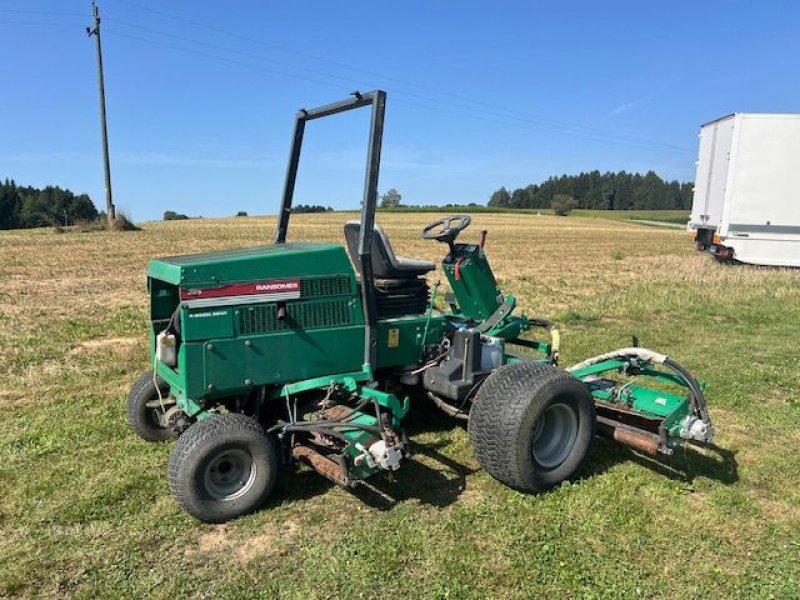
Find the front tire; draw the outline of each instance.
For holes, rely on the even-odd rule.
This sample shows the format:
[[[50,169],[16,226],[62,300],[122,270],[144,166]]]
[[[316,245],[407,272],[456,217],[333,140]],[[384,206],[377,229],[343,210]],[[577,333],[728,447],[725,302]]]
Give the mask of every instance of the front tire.
[[[169,397],[170,387],[161,377],[154,377],[153,371],[147,371],[136,380],[130,389],[127,401],[127,418],[130,427],[138,436],[146,441],[155,442],[163,442],[179,436],[173,428],[164,426],[166,411],[175,405],[175,400]]]
[[[595,421],[595,409],[591,394],[583,383],[556,366],[521,363],[502,367],[488,377],[477,393],[470,414],[468,427],[470,439],[481,466],[497,480],[515,489],[526,492],[540,492],[545,491],[576,475],[588,455],[594,435]]]
[[[179,505],[198,520],[209,523],[222,523],[254,511],[262,506],[274,488],[280,464],[274,443],[258,422],[241,414],[227,413],[197,422],[180,437],[170,457],[168,472],[169,486]]]

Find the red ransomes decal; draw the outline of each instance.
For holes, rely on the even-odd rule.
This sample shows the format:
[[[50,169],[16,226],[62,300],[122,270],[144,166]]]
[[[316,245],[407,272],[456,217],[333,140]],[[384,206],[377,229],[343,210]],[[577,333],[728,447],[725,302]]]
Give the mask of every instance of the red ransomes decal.
[[[211,288],[180,289],[180,297],[182,301],[238,296],[280,294],[295,294],[299,297],[300,289],[300,281],[296,280],[277,280],[257,282],[242,284],[233,284]]]

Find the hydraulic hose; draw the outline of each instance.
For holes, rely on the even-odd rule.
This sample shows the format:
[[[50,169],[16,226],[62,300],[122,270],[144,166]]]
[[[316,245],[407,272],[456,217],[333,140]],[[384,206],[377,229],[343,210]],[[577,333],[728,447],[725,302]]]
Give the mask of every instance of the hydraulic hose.
[[[312,421],[305,423],[286,424],[285,431],[320,431],[324,432],[333,431],[337,429],[356,430],[362,430],[381,435],[381,430],[379,427],[355,423],[322,423]]]
[[[690,399],[690,403],[692,407],[701,420],[709,424],[711,423],[706,400],[701,388],[699,384],[692,374],[680,364],[669,358],[667,356],[663,364],[669,367],[682,378],[692,392]]]
[[[466,413],[462,412],[463,406],[460,408],[446,402],[431,392],[428,392],[428,397],[433,401],[436,406],[446,414],[451,417],[466,421],[470,416]]]
[[[667,356],[644,348],[636,347],[629,347],[612,351],[589,358],[566,369],[568,371],[572,371],[584,368],[607,360],[636,358],[662,364],[667,360]]]
[[[673,371],[685,384],[690,391],[689,402],[692,409],[696,416],[706,423],[711,424],[705,397],[699,384],[692,374],[684,367],[672,359],[664,355],[645,348],[635,347],[629,347],[616,350],[589,358],[566,369],[571,372],[608,360],[621,359],[629,360],[635,358],[663,365]]]

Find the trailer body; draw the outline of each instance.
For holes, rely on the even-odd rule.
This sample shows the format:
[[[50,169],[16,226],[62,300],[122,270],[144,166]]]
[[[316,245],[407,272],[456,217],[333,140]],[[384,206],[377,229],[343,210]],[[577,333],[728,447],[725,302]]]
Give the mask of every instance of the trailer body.
[[[752,264],[779,266],[800,266],[800,147],[800,114],[767,114],[735,113],[707,123],[701,127],[693,204],[688,229],[694,235],[699,249],[708,251],[716,256]]]

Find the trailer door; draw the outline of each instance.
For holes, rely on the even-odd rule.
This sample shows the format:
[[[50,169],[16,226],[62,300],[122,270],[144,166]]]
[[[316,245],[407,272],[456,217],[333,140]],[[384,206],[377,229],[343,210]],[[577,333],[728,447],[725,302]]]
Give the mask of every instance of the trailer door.
[[[725,200],[727,180],[731,156],[731,149],[735,116],[731,115],[705,125],[701,129],[692,211],[690,224],[694,228],[708,228],[717,229],[720,224]]]
[[[800,115],[747,114],[741,116],[740,131],[737,137],[736,162],[731,177],[732,196],[726,216],[726,229],[723,234],[738,233],[751,238],[800,235],[800,127]]]

